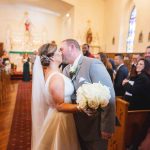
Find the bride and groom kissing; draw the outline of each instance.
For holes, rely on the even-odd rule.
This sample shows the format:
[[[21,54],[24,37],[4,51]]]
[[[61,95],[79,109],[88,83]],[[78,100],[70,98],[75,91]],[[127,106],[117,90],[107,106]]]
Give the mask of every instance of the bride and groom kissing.
[[[107,150],[108,140],[111,136],[114,131],[115,123],[115,97],[113,85],[110,77],[104,66],[101,61],[83,56],[81,51],[80,46],[76,40],[72,39],[65,39],[61,44],[60,50],[57,50],[56,46],[49,44],[45,44],[40,47],[38,56],[36,58],[34,65],[33,71],[32,92],[32,150]],[[85,81],[89,83],[98,83],[99,81],[110,88],[111,97],[107,106],[103,110],[94,115],[89,116],[89,111],[80,108],[78,104],[76,104],[76,91]],[[59,66],[61,62],[70,64],[64,68],[63,73],[60,73]],[[47,67],[43,73],[43,66]]]

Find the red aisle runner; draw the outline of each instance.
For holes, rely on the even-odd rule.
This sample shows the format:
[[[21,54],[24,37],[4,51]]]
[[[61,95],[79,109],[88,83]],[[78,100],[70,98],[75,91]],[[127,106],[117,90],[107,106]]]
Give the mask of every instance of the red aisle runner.
[[[31,80],[30,82],[26,82],[20,81],[19,83],[17,97],[16,96],[16,101],[14,113],[12,123],[9,139],[8,146],[7,145],[7,150],[30,150],[31,148]]]

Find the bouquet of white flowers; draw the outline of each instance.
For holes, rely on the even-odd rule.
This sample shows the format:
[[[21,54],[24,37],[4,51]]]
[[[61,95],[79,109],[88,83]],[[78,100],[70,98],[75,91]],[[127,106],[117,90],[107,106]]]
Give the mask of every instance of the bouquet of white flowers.
[[[81,109],[92,109],[97,110],[95,109],[106,107],[108,105],[109,101],[109,100],[111,97],[109,87],[108,87],[104,85],[103,85],[99,82],[100,83],[96,83],[90,84],[92,83],[83,84],[82,86],[78,88],[77,93],[77,103]]]

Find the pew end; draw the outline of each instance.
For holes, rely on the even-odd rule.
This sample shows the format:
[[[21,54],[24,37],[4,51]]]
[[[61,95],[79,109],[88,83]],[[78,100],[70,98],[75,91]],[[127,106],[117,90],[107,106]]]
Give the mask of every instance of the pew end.
[[[129,111],[128,109],[129,103],[122,99],[123,98],[117,97],[116,100],[116,114],[120,122],[120,126],[116,126],[115,128],[115,132],[111,139],[109,141],[108,150],[124,150],[130,145],[134,142],[134,140],[139,134],[143,132],[143,125],[146,126],[148,122],[148,118],[150,118],[150,110],[137,110]]]

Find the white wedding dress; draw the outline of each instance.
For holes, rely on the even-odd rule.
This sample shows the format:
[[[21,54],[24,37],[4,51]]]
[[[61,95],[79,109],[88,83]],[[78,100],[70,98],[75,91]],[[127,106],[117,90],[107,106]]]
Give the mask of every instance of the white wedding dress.
[[[39,141],[36,147],[36,150],[80,150],[79,142],[78,142],[76,129],[74,120],[73,115],[72,113],[58,112],[55,107],[53,99],[52,100],[51,95],[49,92],[49,88],[48,90],[50,80],[53,75],[58,74],[62,76],[64,80],[65,89],[64,92],[65,99],[65,103],[71,103],[71,96],[74,90],[71,80],[62,74],[58,72],[54,72],[56,73],[52,73],[47,79],[45,86],[46,103],[50,106],[49,107],[46,117],[42,126],[41,133],[40,131]]]

